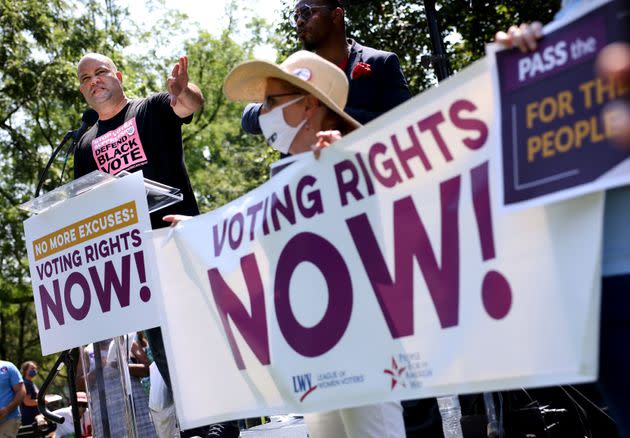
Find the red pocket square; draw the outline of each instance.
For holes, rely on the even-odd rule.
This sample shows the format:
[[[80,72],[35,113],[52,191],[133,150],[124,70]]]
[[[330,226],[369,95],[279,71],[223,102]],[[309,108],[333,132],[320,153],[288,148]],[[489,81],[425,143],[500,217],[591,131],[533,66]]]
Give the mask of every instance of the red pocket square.
[[[371,71],[371,66],[368,64],[363,62],[359,62],[354,68],[351,74],[351,78],[353,79],[357,79],[363,77],[367,77],[371,76],[372,70]]]

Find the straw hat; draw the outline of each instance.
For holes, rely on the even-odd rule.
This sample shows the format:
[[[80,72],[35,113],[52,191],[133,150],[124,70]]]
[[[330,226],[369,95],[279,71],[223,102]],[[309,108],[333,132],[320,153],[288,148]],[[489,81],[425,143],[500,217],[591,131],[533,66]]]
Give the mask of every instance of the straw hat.
[[[316,54],[302,50],[291,55],[279,65],[268,61],[260,60],[246,61],[235,67],[227,76],[224,82],[224,92],[228,99],[237,101],[252,102],[263,102],[265,95],[267,78],[276,78],[287,82],[319,99],[322,103],[339,115],[353,127],[360,127],[360,123],[343,111],[347,101],[349,87],[347,78],[340,68]]]

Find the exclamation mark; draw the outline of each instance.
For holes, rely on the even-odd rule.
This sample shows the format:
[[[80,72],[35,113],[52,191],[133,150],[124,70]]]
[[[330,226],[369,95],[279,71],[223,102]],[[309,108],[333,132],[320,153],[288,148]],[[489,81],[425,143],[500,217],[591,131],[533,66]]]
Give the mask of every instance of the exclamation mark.
[[[134,257],[139,277],[141,284],[146,282],[145,266],[143,252],[139,251],[134,253]],[[148,302],[151,297],[151,291],[149,287],[145,285],[141,287],[140,292],[140,297],[143,302]]]
[[[471,170],[471,177],[472,197],[481,245],[483,262],[496,258],[495,251],[491,210],[488,171],[488,161]],[[508,314],[512,303],[512,295],[511,288],[506,278],[499,272],[491,270],[485,274],[482,285],[482,302],[487,313],[494,319],[502,319]]]

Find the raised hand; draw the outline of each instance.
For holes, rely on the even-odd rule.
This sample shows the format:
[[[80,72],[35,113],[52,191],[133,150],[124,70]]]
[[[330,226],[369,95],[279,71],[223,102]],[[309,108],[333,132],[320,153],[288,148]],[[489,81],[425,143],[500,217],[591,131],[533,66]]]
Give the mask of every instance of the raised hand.
[[[188,56],[182,56],[177,64],[173,68],[171,74],[167,80],[167,89],[170,95],[171,101],[170,103],[173,108],[177,103],[178,96],[188,87]]]

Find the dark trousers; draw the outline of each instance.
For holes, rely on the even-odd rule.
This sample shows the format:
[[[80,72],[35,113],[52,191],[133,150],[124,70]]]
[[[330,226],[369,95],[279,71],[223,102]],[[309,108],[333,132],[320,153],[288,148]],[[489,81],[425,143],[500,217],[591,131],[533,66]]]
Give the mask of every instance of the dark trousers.
[[[598,385],[611,414],[615,421],[621,438],[630,438],[630,274],[616,276],[604,277],[602,281],[602,293],[600,343],[600,361]]]

